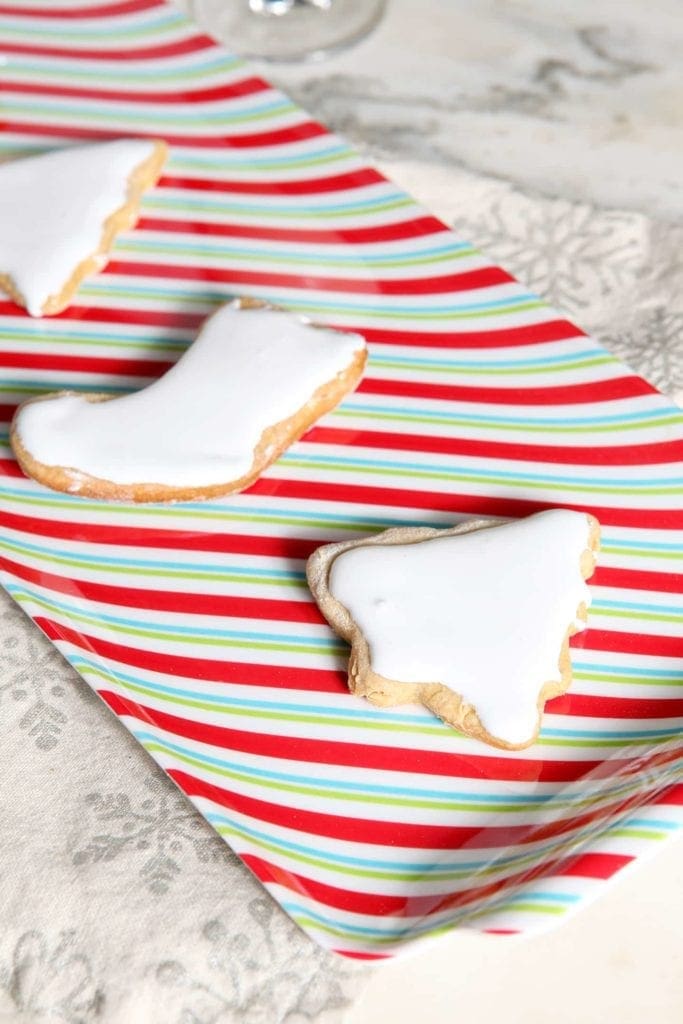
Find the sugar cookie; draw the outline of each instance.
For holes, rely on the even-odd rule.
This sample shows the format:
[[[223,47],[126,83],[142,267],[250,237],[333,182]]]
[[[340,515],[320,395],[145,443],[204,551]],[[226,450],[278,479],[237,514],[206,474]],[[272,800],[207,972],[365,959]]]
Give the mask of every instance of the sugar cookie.
[[[371,539],[326,545],[312,553],[307,566],[308,583],[319,606],[334,630],[351,644],[348,678],[350,690],[381,707],[420,701],[451,726],[496,747],[521,750],[536,740],[545,701],[566,691],[572,681],[568,638],[584,627],[590,596],[586,581],[592,574],[599,542],[599,523],[593,516],[565,510],[552,510],[511,522],[473,520],[445,530],[411,527],[391,529]]]
[[[54,489],[90,497],[136,502],[202,499],[243,490],[291,444],[359,382],[366,362],[366,346],[362,336],[311,324],[291,314],[247,299],[226,305],[207,320],[193,344],[164,376],[143,390],[120,397],[62,392],[30,400],[19,407],[11,427],[11,443],[20,465],[29,476]]]
[[[84,146],[70,146],[36,156],[0,163],[0,287],[33,316],[57,314],[68,306],[83,279],[104,266],[116,235],[136,222],[141,194],[156,183],[166,158],[167,144],[158,140],[121,139]]]

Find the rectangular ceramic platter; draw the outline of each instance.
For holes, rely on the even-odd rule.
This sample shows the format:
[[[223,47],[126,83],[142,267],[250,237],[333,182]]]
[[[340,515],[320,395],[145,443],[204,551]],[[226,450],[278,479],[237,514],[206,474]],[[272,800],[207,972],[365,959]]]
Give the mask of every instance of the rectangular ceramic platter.
[[[352,956],[388,957],[418,938],[458,926],[505,932],[525,932],[560,921],[633,860],[652,850],[681,823],[681,529],[682,415],[661,395],[382,177],[346,145],[162,2],[130,0],[115,4],[2,4],[2,158],[117,136],[162,136],[171,144],[171,158],[158,187],[145,198],[139,227],[122,236],[104,273],[83,285],[72,308],[56,318],[32,320],[8,300],[0,304],[3,421],[25,397],[61,388],[122,393],[153,381],[191,342],[205,315],[235,294],[259,296],[323,321],[364,332],[372,355],[361,388],[280,459],[247,493],[211,503],[145,507],[117,506],[52,493],[23,478],[6,444],[0,462],[0,561],[4,586],[295,919],[318,942]],[[590,510],[603,522],[603,545],[587,631],[573,640],[573,690],[550,704],[538,745],[519,753],[501,753],[458,735],[415,706],[382,712],[348,695],[345,682],[346,649],[323,623],[303,583],[305,558],[321,542],[362,537],[396,524],[450,525],[472,515],[518,517],[553,505]]]

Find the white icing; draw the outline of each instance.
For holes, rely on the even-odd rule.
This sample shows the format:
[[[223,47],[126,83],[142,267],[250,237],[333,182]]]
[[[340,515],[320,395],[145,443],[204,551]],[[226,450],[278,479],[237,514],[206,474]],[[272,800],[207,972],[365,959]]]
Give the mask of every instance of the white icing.
[[[154,142],[123,139],[84,146],[69,147],[37,156],[0,164],[0,274],[9,275],[25,300],[30,315],[39,316],[48,298],[59,293],[79,263],[99,250],[104,221],[126,203],[128,177],[152,153]]]
[[[85,474],[123,484],[147,482],[175,486],[202,487],[236,480],[251,468],[254,450],[265,428],[290,417],[305,405],[319,387],[347,369],[355,354],[366,347],[361,336],[311,326],[289,313],[267,309],[242,310],[228,304],[207,321],[191,347],[165,375],[144,390],[105,402],[90,403],[80,396],[65,396],[25,405],[18,414],[16,428],[23,445],[36,461],[52,466],[72,467]]]
[[[369,643],[372,671],[398,682],[442,682],[474,706],[485,729],[492,735],[513,745],[531,740],[538,723],[537,699],[543,683],[560,678],[558,663],[563,638],[581,602],[590,603],[590,593],[579,569],[580,556],[588,545],[589,525],[586,515],[557,509],[496,527],[409,544],[361,546],[339,554],[331,565],[328,589],[345,606]]]

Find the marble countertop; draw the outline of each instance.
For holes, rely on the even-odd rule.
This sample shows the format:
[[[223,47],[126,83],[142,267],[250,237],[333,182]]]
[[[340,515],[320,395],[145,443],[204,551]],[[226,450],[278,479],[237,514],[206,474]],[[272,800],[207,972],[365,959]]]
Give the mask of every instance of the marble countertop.
[[[621,208],[673,220],[683,215],[683,66],[680,59],[683,31],[678,0],[657,0],[647,7],[635,0],[447,0],[388,0],[386,16],[376,31],[362,43],[318,64],[263,66],[264,73],[304,107],[396,173],[404,163],[423,167],[422,188],[428,196],[430,170],[459,169],[532,190],[540,195]],[[189,0],[187,4],[213,31],[220,31],[222,0]]]

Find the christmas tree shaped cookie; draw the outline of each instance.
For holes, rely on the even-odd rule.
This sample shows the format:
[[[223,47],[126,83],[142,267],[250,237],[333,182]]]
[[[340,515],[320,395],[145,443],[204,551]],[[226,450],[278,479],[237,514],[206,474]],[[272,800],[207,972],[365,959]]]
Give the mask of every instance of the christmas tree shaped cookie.
[[[566,691],[572,681],[568,638],[584,626],[590,597],[586,581],[593,572],[599,540],[599,522],[587,514],[553,509],[515,522],[470,521],[451,529],[393,528],[371,539],[327,545],[312,553],[307,570],[309,586],[323,613],[337,633],[350,642],[349,688],[380,707],[420,701],[456,729],[497,747],[522,750],[536,740],[545,701]]]
[[[122,139],[85,146],[72,146],[31,157],[0,163],[0,288],[35,316],[57,314],[68,306],[83,279],[104,266],[116,235],[136,222],[141,194],[157,181],[166,158],[167,146],[159,140]]]

